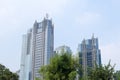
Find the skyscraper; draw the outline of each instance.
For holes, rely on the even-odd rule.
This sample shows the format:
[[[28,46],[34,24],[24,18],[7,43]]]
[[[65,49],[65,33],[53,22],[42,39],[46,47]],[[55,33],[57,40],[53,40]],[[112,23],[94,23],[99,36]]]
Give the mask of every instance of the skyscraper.
[[[44,18],[42,22],[37,22],[36,20],[33,26],[34,27],[30,29],[27,34],[23,35],[23,39],[22,54],[21,63],[20,76],[20,80],[35,80],[35,78],[40,77],[40,76],[39,72],[38,72],[41,66],[49,64],[49,61],[52,56],[53,56],[54,52],[53,53],[54,45],[54,27],[52,23],[52,20],[48,19],[48,17]]]
[[[98,66],[101,65],[101,54],[98,44],[98,39],[93,37],[95,36],[93,35],[92,39],[84,40],[83,40],[81,44],[78,45],[78,49],[80,64],[82,65],[83,71],[83,76],[84,76],[88,75],[88,69],[90,68],[94,68],[97,64]]]

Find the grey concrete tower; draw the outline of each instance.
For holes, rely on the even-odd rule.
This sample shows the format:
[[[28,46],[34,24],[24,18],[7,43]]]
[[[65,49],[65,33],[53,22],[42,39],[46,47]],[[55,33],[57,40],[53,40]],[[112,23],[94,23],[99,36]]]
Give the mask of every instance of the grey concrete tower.
[[[95,36],[93,35],[91,39],[87,39],[87,40],[84,39],[81,44],[78,45],[79,60],[81,61],[79,61],[82,66],[84,73],[83,71],[83,76],[86,77],[86,75],[90,74],[89,73],[88,69],[90,68],[94,68],[97,64],[98,66],[101,65],[101,54],[98,44],[98,39],[93,37]]]
[[[52,23],[52,20],[48,19],[48,17],[44,18],[42,22],[37,22],[36,20],[33,26],[34,27],[30,29],[28,33],[23,36],[27,36],[25,37],[23,37],[23,43],[22,56],[21,65],[20,76],[20,80],[36,80],[34,79],[38,77],[39,79],[40,75],[39,72],[38,72],[41,66],[49,64],[50,58],[53,56],[54,52],[53,53],[54,45],[54,27]],[[28,50],[27,51],[27,52],[24,51]],[[27,57],[25,56],[28,55]],[[25,63],[27,62],[28,64]]]

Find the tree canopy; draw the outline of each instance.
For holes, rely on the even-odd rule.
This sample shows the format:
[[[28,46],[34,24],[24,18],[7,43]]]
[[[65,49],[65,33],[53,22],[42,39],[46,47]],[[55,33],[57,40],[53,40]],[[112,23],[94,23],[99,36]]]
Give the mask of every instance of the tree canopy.
[[[81,66],[80,66],[77,58],[73,57],[72,56],[72,55],[68,53],[63,51],[63,52],[60,53],[62,54],[56,54],[51,58],[50,63],[51,64],[46,65],[41,67],[40,71],[41,77],[42,75],[42,80],[74,80],[78,74],[81,70]]]
[[[103,66],[104,65],[98,66],[97,67],[97,64],[95,68],[91,70],[91,72],[89,76],[89,80],[112,80],[113,79],[114,71],[114,66],[111,66],[110,61],[108,64]]]
[[[1,63],[0,66],[0,80],[18,80],[18,75],[17,74],[12,72],[7,68],[3,65]]]
[[[120,71],[119,71],[114,74],[114,66],[111,66],[110,62],[106,65],[100,65],[99,67],[97,64],[95,68],[91,68],[89,69],[89,73],[85,79],[83,75],[82,76],[83,72],[82,67],[79,63],[79,59],[77,57],[73,57],[72,55],[68,53],[63,51],[64,52],[62,52],[59,54],[55,54],[51,59],[49,64],[41,67],[39,72],[40,72],[41,79],[36,79],[39,80],[76,80],[74,79],[79,80],[113,80],[113,77],[116,80],[120,80],[119,77],[120,79],[119,75],[120,77]]]
[[[120,71],[116,71],[114,74],[114,76],[115,80],[120,80]]]

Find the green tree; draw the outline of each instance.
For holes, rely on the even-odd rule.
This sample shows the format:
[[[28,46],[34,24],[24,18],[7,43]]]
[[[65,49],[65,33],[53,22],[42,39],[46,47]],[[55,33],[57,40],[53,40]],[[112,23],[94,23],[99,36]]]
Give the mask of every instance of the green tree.
[[[101,66],[103,65],[99,66],[96,66],[96,68],[94,68],[91,72],[89,76],[89,80],[109,80],[113,79],[114,71],[114,66],[111,66],[110,61],[107,65]]]
[[[66,52],[63,51],[59,54],[55,54],[55,56],[51,58],[50,62],[51,63],[45,66],[42,66],[40,70],[40,73],[43,78],[41,79],[44,80],[74,80],[78,74],[81,70],[81,66],[80,66],[77,58],[76,57],[72,57],[72,55]]]
[[[0,64],[0,80],[18,80],[18,75],[16,73],[12,73],[9,69],[4,66],[5,65]]]
[[[114,74],[114,79],[116,80],[120,80],[120,71],[116,71]]]

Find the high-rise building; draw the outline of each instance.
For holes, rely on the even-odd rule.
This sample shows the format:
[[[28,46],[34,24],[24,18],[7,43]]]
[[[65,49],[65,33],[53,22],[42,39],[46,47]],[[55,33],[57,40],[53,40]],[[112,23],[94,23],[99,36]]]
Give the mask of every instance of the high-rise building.
[[[59,46],[59,47],[55,49],[55,53],[59,54],[63,51],[68,53],[71,54],[72,52],[72,50],[70,49],[71,48],[65,45],[62,46]]]
[[[20,80],[35,80],[35,78],[40,78],[39,70],[41,66],[49,64],[49,61],[52,56],[53,56],[54,52],[53,53],[54,45],[54,27],[52,23],[52,20],[48,19],[48,17],[44,18],[42,22],[37,22],[36,20],[33,26],[34,27],[30,29],[27,33],[28,34],[23,35],[23,39],[22,54],[20,70]]]
[[[92,39],[88,39],[86,40],[84,39],[81,44],[78,45],[79,60],[80,64],[82,65],[83,71],[83,76],[85,76],[89,74],[89,73],[88,69],[93,68],[95,68],[96,65],[99,65],[97,66],[101,65],[101,54],[98,44],[98,39],[93,37],[95,36],[93,35]]]

